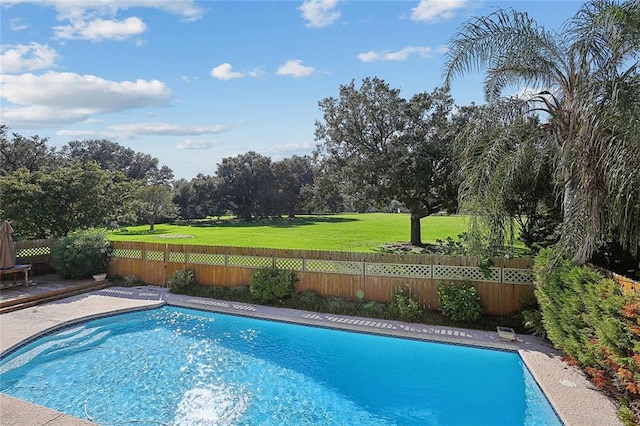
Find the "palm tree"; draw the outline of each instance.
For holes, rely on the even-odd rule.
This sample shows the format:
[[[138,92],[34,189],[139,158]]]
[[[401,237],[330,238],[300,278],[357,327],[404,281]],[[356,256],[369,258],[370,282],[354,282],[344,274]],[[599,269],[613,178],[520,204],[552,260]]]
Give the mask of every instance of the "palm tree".
[[[563,219],[560,242],[556,247],[558,255],[572,258],[575,263],[584,263],[607,238],[615,238],[636,257],[640,252],[640,81],[638,60],[640,43],[640,4],[638,0],[617,1],[607,0],[593,0],[584,4],[573,18],[567,21],[560,31],[549,31],[539,25],[525,13],[501,9],[485,17],[470,19],[451,39],[444,70],[445,85],[450,85],[455,78],[468,72],[486,69],[484,84],[485,96],[489,106],[503,106],[486,108],[494,114],[492,121],[508,122],[516,115],[539,115],[549,144],[562,205]],[[501,95],[506,88],[523,88],[533,92],[506,100]],[[474,177],[464,176],[467,188]],[[487,168],[474,167],[476,174]]]

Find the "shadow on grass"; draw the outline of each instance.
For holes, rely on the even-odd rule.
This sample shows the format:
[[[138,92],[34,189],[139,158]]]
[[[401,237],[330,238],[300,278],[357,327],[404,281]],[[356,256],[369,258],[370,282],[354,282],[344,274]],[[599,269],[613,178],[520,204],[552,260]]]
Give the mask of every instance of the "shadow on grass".
[[[125,236],[145,236],[156,235],[160,236],[171,233],[171,230],[158,230],[158,229],[151,231],[147,229],[142,230],[136,230],[132,231],[126,230],[113,231],[110,233],[114,235]]]
[[[360,221],[360,219],[350,218],[341,218],[329,216],[315,216],[311,217],[305,216],[306,217],[259,219],[250,222],[234,219],[214,220],[216,219],[176,223],[183,226],[199,227],[204,228],[237,228],[260,227],[285,228],[293,228],[326,223],[330,223],[334,224]]]

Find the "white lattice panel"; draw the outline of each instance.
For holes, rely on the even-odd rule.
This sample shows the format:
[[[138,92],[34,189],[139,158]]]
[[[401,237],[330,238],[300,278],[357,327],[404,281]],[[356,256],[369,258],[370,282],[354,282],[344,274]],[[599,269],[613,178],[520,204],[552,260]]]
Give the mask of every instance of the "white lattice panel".
[[[534,274],[533,270],[528,269],[503,268],[503,282],[513,284],[533,284]]]
[[[185,253],[179,252],[169,252],[168,255],[168,261],[171,262],[184,262],[186,261],[186,257]]]
[[[157,261],[164,261],[164,252],[162,251],[147,251],[146,254],[146,260]]]
[[[281,269],[292,270],[296,270],[303,271],[303,259],[283,258],[276,258],[276,267]]]
[[[434,265],[433,268],[433,279],[457,279],[455,280],[466,279],[471,281],[500,282],[500,268],[490,268],[490,273],[488,277],[485,276],[482,270],[478,267],[456,266]]]
[[[141,259],[142,257],[142,252],[141,250],[133,249],[116,249],[115,248],[113,257],[121,258],[134,259]]]
[[[215,265],[225,265],[225,254],[196,253],[189,253],[188,259],[190,263],[200,264]]]
[[[32,247],[28,248],[20,249],[16,251],[16,256],[22,258],[35,257],[47,255],[51,253],[51,247]]]
[[[366,263],[366,275],[389,276],[408,277],[431,278],[431,269],[430,265],[410,264],[397,264],[375,263]]]
[[[271,257],[248,256],[234,255],[229,255],[228,258],[228,266],[250,267],[254,268],[271,267],[273,262]]]
[[[361,262],[338,261],[328,260],[320,260],[312,259],[310,260],[306,260],[305,265],[305,270],[307,271],[348,274],[362,274],[363,270],[363,263]]]

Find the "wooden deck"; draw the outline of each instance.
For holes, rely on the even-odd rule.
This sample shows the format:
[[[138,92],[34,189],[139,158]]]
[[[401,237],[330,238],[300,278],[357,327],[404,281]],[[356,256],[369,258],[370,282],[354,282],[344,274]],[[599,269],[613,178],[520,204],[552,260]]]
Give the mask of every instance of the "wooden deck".
[[[9,312],[33,306],[42,303],[106,287],[109,285],[108,280],[99,281],[95,281],[91,279],[75,280],[65,280],[54,274],[35,276],[30,280],[28,285],[23,284],[0,289],[0,314]]]

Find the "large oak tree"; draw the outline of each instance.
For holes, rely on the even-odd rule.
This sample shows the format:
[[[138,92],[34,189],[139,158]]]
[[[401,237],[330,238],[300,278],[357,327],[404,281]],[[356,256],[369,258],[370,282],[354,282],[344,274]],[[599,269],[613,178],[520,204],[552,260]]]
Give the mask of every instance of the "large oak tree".
[[[410,240],[413,245],[421,245],[421,219],[434,213],[455,207],[457,190],[452,158],[453,134],[448,119],[454,103],[446,90],[437,88],[430,93],[425,92],[416,94],[409,99],[401,98],[399,89],[393,89],[380,78],[364,78],[359,88],[353,81],[349,84],[340,86],[338,98],[329,97],[318,102],[324,119],[316,123],[315,139],[320,142],[317,153],[325,166],[340,177],[342,185],[341,192],[356,198],[379,203],[387,203],[394,199],[400,201],[410,212],[411,227]]]

